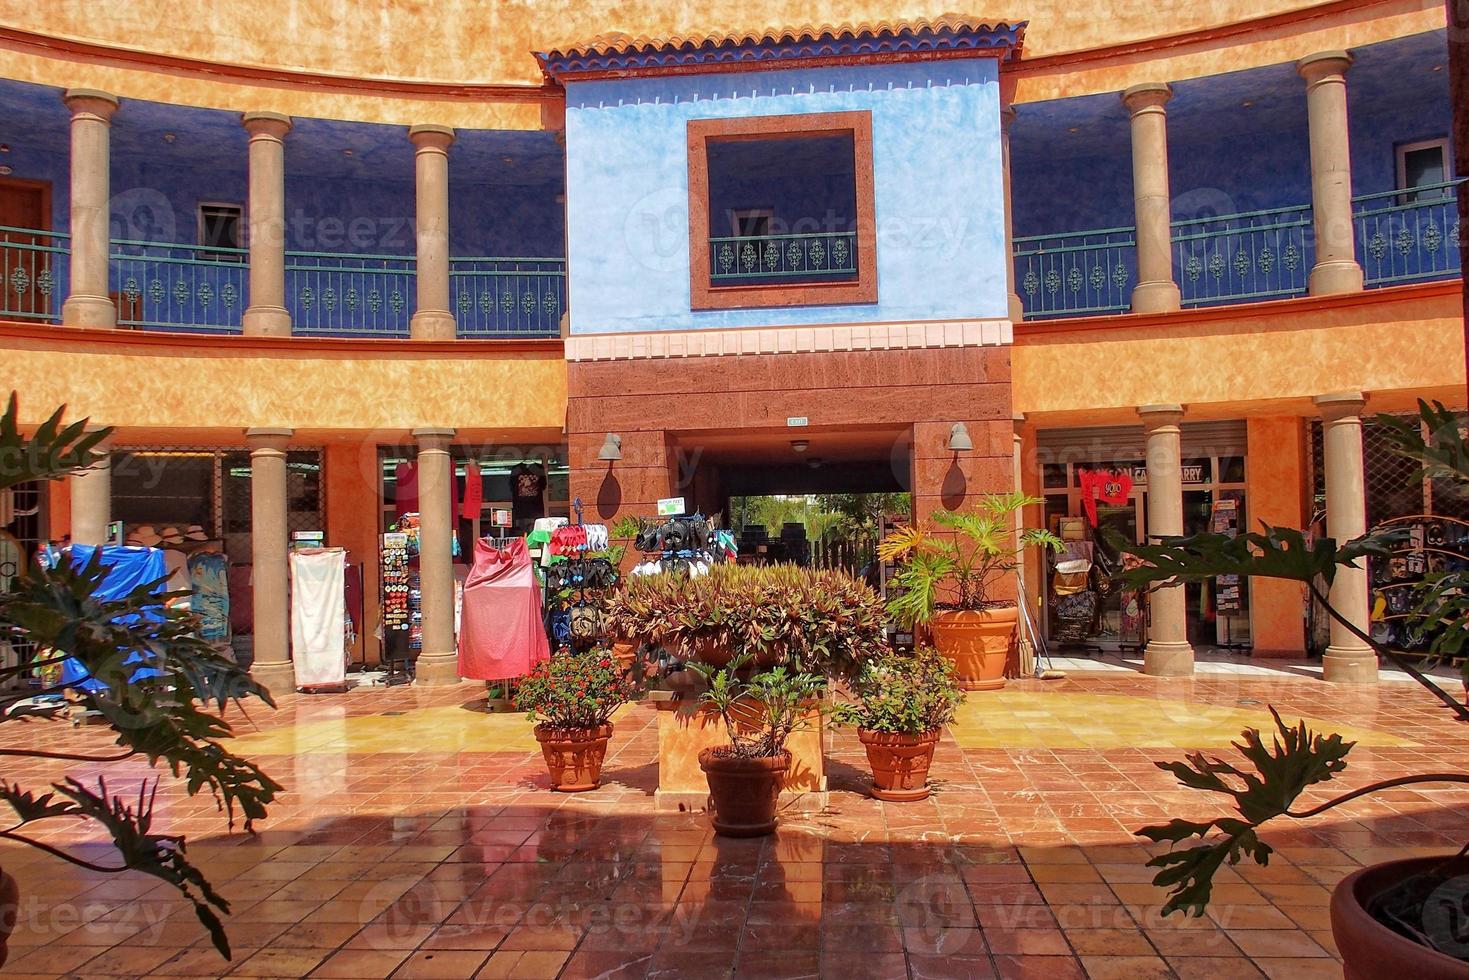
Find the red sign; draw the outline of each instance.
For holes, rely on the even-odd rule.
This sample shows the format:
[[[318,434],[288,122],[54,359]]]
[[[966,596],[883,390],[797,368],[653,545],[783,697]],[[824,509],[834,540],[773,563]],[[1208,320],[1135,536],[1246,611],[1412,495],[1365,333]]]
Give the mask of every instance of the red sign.
[[[1132,475],[1120,470],[1097,470],[1079,469],[1078,474],[1083,503],[1088,521],[1092,527],[1096,527],[1098,523],[1096,508],[1097,500],[1112,505],[1124,504],[1130,497],[1134,486]]]

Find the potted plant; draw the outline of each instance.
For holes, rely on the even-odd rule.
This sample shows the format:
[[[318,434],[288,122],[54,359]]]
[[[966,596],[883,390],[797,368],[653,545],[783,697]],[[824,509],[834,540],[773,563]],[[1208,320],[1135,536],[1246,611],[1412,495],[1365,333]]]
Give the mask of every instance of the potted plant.
[[[707,686],[699,701],[719,716],[730,743],[701,750],[698,761],[708,780],[712,821],[716,834],[734,837],[766,836],[775,830],[777,801],[792,759],[785,745],[791,734],[805,727],[826,682],[821,677],[777,667],[742,681],[740,674],[747,657],[738,657],[721,670],[704,664],[689,664],[705,679]]]
[[[516,707],[527,711],[537,723],[533,733],[540,744],[554,792],[584,792],[598,787],[607,746],[613,731],[612,714],[632,697],[632,682],[607,651],[594,649],[582,652],[563,651],[536,665],[530,674],[520,680],[515,695]]]
[[[1202,915],[1210,900],[1213,878],[1220,868],[1248,857],[1264,866],[1273,850],[1257,832],[1269,820],[1310,818],[1369,794],[1418,783],[1469,783],[1469,773],[1411,773],[1365,786],[1313,806],[1298,807],[1295,802],[1306,789],[1339,777],[1354,743],[1311,731],[1303,722],[1288,726],[1272,708],[1276,731],[1268,746],[1258,730],[1248,729],[1235,745],[1246,762],[1242,765],[1196,753],[1179,762],[1157,763],[1185,786],[1229,796],[1237,813],[1203,822],[1178,819],[1137,831],[1140,836],[1172,846],[1147,864],[1160,869],[1152,882],[1173,892],[1162,911]],[[1469,889],[1469,860],[1463,851],[1456,855],[1421,857],[1367,866],[1341,879],[1331,895],[1331,928],[1348,980],[1395,976],[1469,978],[1469,947],[1460,918]],[[1262,531],[1238,535],[1203,534],[1132,548],[1144,562],[1121,576],[1128,587],[1146,588],[1225,575],[1280,578],[1301,583],[1344,628],[1422,683],[1461,720],[1469,720],[1469,709],[1440,689],[1410,661],[1341,614],[1328,600],[1329,587],[1339,568],[1371,557],[1388,558],[1401,533],[1377,533],[1340,545],[1328,538],[1308,542],[1302,531],[1265,526]],[[1419,402],[1419,418],[1406,422],[1385,415],[1378,419],[1396,451],[1421,463],[1423,478],[1469,484],[1469,448],[1457,418],[1441,406]],[[1429,573],[1416,591],[1409,625],[1432,638],[1430,661],[1461,657],[1469,640],[1469,571]],[[1200,842],[1184,849],[1176,846],[1195,838]]]
[[[232,729],[222,716],[225,706],[254,698],[273,706],[269,692],[199,635],[199,622],[190,612],[165,605],[170,594],[156,592],[159,582],[149,582],[118,598],[104,599],[110,571],[96,555],[84,567],[65,560],[53,567],[27,566],[0,596],[0,635],[26,639],[40,652],[31,662],[0,666],[0,684],[36,673],[43,687],[0,693],[0,724],[35,724],[29,748],[0,749],[0,766],[18,777],[32,770],[26,760],[81,764],[90,774],[85,781],[70,776],[31,788],[19,779],[0,780],[0,801],[12,811],[0,838],[35,848],[95,873],[118,874],[133,870],[170,884],[185,898],[224,959],[232,955],[221,917],[230,907],[190,858],[185,839],[155,826],[164,819],[153,805],[161,776],[134,787],[137,763],[160,766],[185,782],[190,796],[207,789],[232,828],[238,815],[249,832],[282,788],[253,763],[228,751]],[[86,431],[86,420],[63,426],[61,409],[28,437],[20,435],[14,394],[0,422],[0,489],[35,480],[58,479],[104,460],[97,448],[112,430]],[[47,749],[46,727],[65,723],[69,709],[91,712],[111,729],[118,749],[101,755]],[[109,833],[117,858],[109,861],[93,850],[75,855],[46,827],[94,820]],[[0,868],[0,966],[19,901],[19,884]],[[100,773],[118,762],[128,766],[126,794],[117,794]],[[68,659],[76,669],[62,670]]]
[[[868,586],[843,573],[784,566],[717,565],[698,578],[662,574],[628,579],[608,600],[609,615],[620,635],[637,634],[668,649],[681,659],[722,669],[740,654],[748,654],[754,667],[785,665],[796,671],[831,676],[852,676],[863,663],[886,649],[884,611],[880,597]]]
[[[967,690],[999,689],[1005,685],[1005,668],[1015,641],[1019,607],[1014,602],[995,598],[993,589],[1000,579],[1011,574],[1026,546],[1064,548],[1057,535],[1042,529],[1017,529],[1017,515],[1026,507],[1042,501],[1019,492],[983,497],[974,512],[937,512],[931,520],[950,534],[913,525],[894,531],[878,544],[878,559],[900,563],[892,582],[896,588],[887,608],[908,629],[920,624],[927,627],[939,652],[955,662],[960,685]]]
[[[851,687],[856,701],[837,705],[833,713],[837,723],[855,725],[873,771],[872,797],[893,803],[925,800],[930,794],[927,777],[942,727],[952,721],[965,696],[959,685],[953,662],[925,646],[911,655],[891,652],[867,664]]]

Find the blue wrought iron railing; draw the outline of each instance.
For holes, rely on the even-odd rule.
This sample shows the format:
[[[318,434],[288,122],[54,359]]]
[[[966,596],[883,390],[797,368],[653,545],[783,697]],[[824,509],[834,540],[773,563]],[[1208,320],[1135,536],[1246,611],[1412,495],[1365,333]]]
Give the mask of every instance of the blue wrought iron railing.
[[[1437,279],[1454,278],[1461,274],[1460,242],[1464,233],[1457,213],[1456,192],[1464,193],[1465,178],[1423,186],[1408,190],[1399,190],[1356,196],[1353,201],[1358,253],[1368,287]]]
[[[5,226],[0,226],[0,318],[59,322],[61,301],[67,276],[68,236],[64,233]]]
[[[239,249],[117,239],[111,242],[109,258],[111,267],[109,289],[116,297],[118,325],[122,326],[192,332],[224,333],[239,332],[242,313],[247,304],[248,267],[246,251]]]
[[[560,319],[566,308],[566,259],[545,257],[460,257],[451,259],[450,276],[451,303],[459,337],[537,337],[560,336]]]
[[[1132,287],[1136,280],[1135,228],[1120,227],[1053,235],[1014,238],[1014,255],[1016,279],[1027,319],[1125,312],[1130,307]]]
[[[286,251],[286,303],[292,314],[292,329],[295,334],[313,336],[400,337],[408,336],[410,320],[416,306],[415,257],[406,255],[337,253]]]
[[[1245,212],[1171,223],[1175,274],[1185,307],[1305,294],[1313,250],[1311,207],[1305,206]]]
[[[710,280],[712,285],[750,285],[851,280],[857,276],[857,235],[855,231],[843,232],[723,237],[710,237],[709,242]]]

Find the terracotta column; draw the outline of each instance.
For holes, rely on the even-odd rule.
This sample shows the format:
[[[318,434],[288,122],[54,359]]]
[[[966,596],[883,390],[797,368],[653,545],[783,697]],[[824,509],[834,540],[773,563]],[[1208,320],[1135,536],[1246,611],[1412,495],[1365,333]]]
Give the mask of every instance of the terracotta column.
[[[294,691],[294,669],[291,663],[287,553],[287,444],[294,430],[287,428],[251,428],[244,432],[251,457],[251,518],[254,658],[250,674],[277,696]]]
[[[417,472],[420,514],[419,562],[421,595],[422,645],[416,668],[416,684],[429,686],[455,684],[459,681],[454,620],[454,583],[451,538],[455,525],[451,507],[453,474],[451,452],[452,428],[424,427],[411,432],[417,442]]]
[[[416,264],[417,308],[411,320],[410,331],[414,339],[453,339],[456,333],[454,318],[449,305],[449,176],[447,152],[455,137],[453,128],[435,125],[412,126],[409,135],[415,147],[417,260]]]
[[[62,323],[71,326],[109,328],[116,326],[117,312],[108,291],[108,261],[110,230],[110,121],[119,104],[116,96],[92,89],[70,89],[62,96],[71,113],[70,254],[70,277],[69,292],[62,309]]]
[[[1122,94],[1122,100],[1130,115],[1131,129],[1138,279],[1132,295],[1132,310],[1141,313],[1166,312],[1181,309],[1181,293],[1173,277],[1171,231],[1171,206],[1165,105],[1171,98],[1171,88],[1165,83],[1145,83],[1128,88]]]
[[[110,440],[106,440],[95,449],[108,454],[103,460],[86,469],[71,474],[69,478],[71,504],[70,533],[73,542],[91,545],[104,544],[107,539],[107,526],[111,520],[111,475]]]
[[[1346,51],[1328,51],[1299,60],[1297,70],[1306,81],[1312,184],[1312,200],[1315,241],[1315,261],[1308,280],[1309,294],[1320,295],[1359,291],[1363,288],[1363,273],[1357,260],[1351,198],[1352,194],[1345,73],[1354,60]]]
[[[1327,522],[1327,533],[1340,545],[1367,533],[1362,418],[1365,396],[1357,391],[1323,394],[1314,398],[1322,416]],[[1378,679],[1377,657],[1371,647],[1334,619],[1330,623],[1330,642],[1323,658],[1325,680],[1350,683],[1375,683]],[[1364,633],[1370,629],[1368,576],[1364,562],[1361,567],[1338,566],[1328,598],[1333,608]]]
[[[1150,540],[1184,534],[1181,457],[1181,435],[1182,405],[1145,405],[1138,409],[1146,434],[1147,501],[1147,532]],[[1194,673],[1194,652],[1187,638],[1186,603],[1185,588],[1180,584],[1155,589],[1150,596],[1151,632],[1144,654],[1146,674],[1161,676],[1187,675]]]
[[[242,122],[249,135],[248,239],[249,253],[249,304],[243,315],[243,332],[248,335],[287,336],[292,333],[291,316],[285,305],[285,243],[284,138],[293,124],[288,116],[270,112],[250,112],[242,115]]]
[[[1012,322],[1020,322],[1023,318],[1024,306],[1016,290],[1014,247],[1011,161],[1009,132],[1016,115],[1013,105],[1003,104],[1001,108],[1001,136],[1005,238],[1005,250],[1008,315]]]

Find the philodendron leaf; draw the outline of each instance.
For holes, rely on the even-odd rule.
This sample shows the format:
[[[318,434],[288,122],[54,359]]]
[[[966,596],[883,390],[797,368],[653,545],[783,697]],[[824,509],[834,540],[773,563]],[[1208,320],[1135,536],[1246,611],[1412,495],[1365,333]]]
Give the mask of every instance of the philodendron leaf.
[[[1137,834],[1154,842],[1176,845],[1195,837],[1205,842],[1183,850],[1171,850],[1148,861],[1146,866],[1160,868],[1152,883],[1172,892],[1162,911],[1166,915],[1179,910],[1202,916],[1211,894],[1213,876],[1224,863],[1236,864],[1246,856],[1264,866],[1273,850],[1256,835],[1257,828],[1268,820],[1287,814],[1298,796],[1311,785],[1330,780],[1345,768],[1345,756],[1356,743],[1344,741],[1339,734],[1324,735],[1310,731],[1303,721],[1288,727],[1272,707],[1277,732],[1268,747],[1257,729],[1245,729],[1241,741],[1231,743],[1252,766],[1253,772],[1201,753],[1188,754],[1186,762],[1159,762],[1157,767],[1173,773],[1184,786],[1230,796],[1239,816],[1224,816],[1203,822],[1175,819],[1166,824],[1141,828]],[[1215,829],[1224,836],[1216,841],[1205,840]]]
[[[1416,478],[1441,479],[1462,483],[1469,482],[1469,443],[1461,419],[1440,402],[1428,403],[1420,399],[1418,416],[1405,419],[1390,415],[1379,415],[1374,421],[1395,451],[1422,464],[1422,469]],[[1425,439],[1424,428],[1429,433]]]
[[[1206,532],[1189,537],[1165,538],[1162,544],[1130,546],[1128,550],[1145,563],[1122,574],[1121,579],[1127,589],[1143,589],[1159,583],[1205,581],[1223,575],[1277,578],[1309,583],[1321,577],[1329,586],[1338,565],[1355,563],[1368,556],[1388,557],[1396,533],[1368,535],[1338,547],[1327,537],[1308,542],[1303,531],[1262,524],[1263,530],[1231,536]]]

